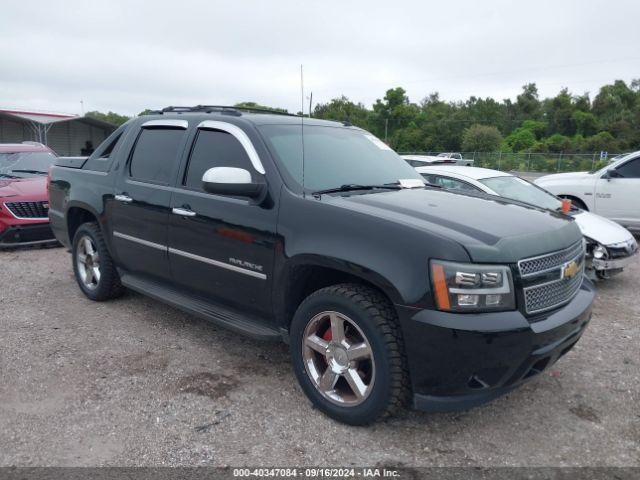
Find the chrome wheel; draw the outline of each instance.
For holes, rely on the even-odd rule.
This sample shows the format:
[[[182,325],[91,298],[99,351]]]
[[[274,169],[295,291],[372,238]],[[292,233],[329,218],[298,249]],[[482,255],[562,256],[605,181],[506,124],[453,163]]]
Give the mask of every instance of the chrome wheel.
[[[317,390],[329,401],[344,406],[354,406],[363,402],[372,391],[375,379],[375,364],[370,344],[363,332],[350,318],[338,312],[327,311],[315,315],[306,326],[303,336],[303,356],[306,372]]]
[[[95,290],[98,286],[101,276],[99,255],[93,241],[89,236],[85,235],[78,242],[76,253],[76,261],[78,273],[82,283],[88,290]]]

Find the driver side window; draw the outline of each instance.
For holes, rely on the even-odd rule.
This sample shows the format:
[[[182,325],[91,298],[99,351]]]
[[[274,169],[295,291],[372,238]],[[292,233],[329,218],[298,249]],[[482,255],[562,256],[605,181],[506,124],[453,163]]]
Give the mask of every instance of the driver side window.
[[[631,160],[619,167],[615,170],[624,178],[640,178],[640,157]]]
[[[203,191],[202,184],[202,177],[208,169],[216,167],[233,167],[248,170],[254,176],[250,160],[244,148],[236,138],[229,133],[219,130],[199,130],[191,152],[187,168],[182,184],[189,189]]]

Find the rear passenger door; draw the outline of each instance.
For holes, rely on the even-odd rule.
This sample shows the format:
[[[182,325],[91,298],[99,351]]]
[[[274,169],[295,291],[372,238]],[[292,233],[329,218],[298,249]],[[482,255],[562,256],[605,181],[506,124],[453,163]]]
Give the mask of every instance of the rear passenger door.
[[[213,167],[232,167],[247,169],[254,179],[263,174],[264,170],[253,145],[244,132],[234,125],[216,121],[202,123],[216,126],[216,128],[201,126],[196,133],[186,164],[179,177],[172,201],[172,212],[169,224],[169,256],[174,283],[191,293],[227,306],[250,311],[259,316],[268,316],[271,312],[270,289],[273,266],[277,210],[270,201],[265,205],[257,205],[244,198],[210,194],[203,190],[202,179],[204,172]]]
[[[168,224],[172,191],[170,186],[174,183],[179,166],[180,156],[184,152],[187,122],[174,120],[153,120],[143,124],[116,183],[111,212],[113,245],[119,266],[133,274],[151,279],[168,281],[170,277],[167,248]]]

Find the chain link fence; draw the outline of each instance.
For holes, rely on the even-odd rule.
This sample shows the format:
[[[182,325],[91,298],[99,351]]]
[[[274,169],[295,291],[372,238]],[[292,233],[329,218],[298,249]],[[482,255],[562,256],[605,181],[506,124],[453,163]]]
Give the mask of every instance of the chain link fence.
[[[601,159],[601,152],[588,154],[568,153],[515,153],[493,152],[461,152],[463,159],[472,161],[474,166],[506,171],[534,172],[547,173],[583,171],[592,171],[605,167],[617,154],[609,154],[606,159]],[[441,152],[402,152],[401,155],[423,155],[436,156]]]

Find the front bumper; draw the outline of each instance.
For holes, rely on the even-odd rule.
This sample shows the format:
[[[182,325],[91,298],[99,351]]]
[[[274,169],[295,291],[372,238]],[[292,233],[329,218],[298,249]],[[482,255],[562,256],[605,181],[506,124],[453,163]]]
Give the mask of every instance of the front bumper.
[[[405,342],[414,397],[413,402],[416,409],[435,412],[463,410],[482,404],[508,392],[547,369],[572,348],[582,335],[591,318],[591,307],[594,297],[594,288],[590,281],[585,279],[578,293],[570,303],[550,314],[542,320],[531,322],[519,311],[473,314],[460,314],[426,310],[418,310],[408,307],[398,307]]]
[[[57,242],[50,227],[49,223],[39,223],[35,224],[23,224],[10,226],[0,233],[0,249],[14,248],[16,247],[42,245],[55,245]]]
[[[596,270],[620,270],[624,268],[634,261],[637,255],[638,251],[637,249],[634,253],[626,257],[622,257],[608,260],[602,259],[591,259],[591,267]]]

